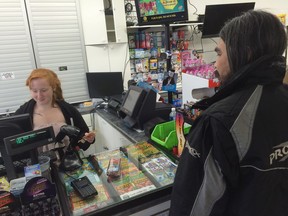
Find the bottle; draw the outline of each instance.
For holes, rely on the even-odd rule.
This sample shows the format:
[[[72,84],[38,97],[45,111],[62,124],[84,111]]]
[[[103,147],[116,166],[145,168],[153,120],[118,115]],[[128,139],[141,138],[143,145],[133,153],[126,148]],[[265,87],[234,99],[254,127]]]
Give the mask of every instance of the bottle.
[[[171,121],[176,119],[176,110],[174,106],[173,108],[172,106],[171,111],[169,115],[169,120],[171,120]]]

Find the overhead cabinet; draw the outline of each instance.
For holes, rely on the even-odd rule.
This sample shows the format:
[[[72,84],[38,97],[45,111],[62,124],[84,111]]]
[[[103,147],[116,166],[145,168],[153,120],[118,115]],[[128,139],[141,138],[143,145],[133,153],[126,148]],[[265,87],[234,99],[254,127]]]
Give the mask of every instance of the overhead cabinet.
[[[118,43],[123,43],[127,42],[126,20],[125,11],[124,1],[120,0],[86,0],[79,2],[81,3],[82,19],[85,38],[85,46],[93,45],[106,44],[113,42]]]
[[[82,19],[84,34],[88,65],[89,72],[100,72],[123,71],[126,65],[126,62],[129,57],[127,44],[128,38],[127,39],[126,21],[124,1],[122,0],[84,0],[79,2],[81,3]]]

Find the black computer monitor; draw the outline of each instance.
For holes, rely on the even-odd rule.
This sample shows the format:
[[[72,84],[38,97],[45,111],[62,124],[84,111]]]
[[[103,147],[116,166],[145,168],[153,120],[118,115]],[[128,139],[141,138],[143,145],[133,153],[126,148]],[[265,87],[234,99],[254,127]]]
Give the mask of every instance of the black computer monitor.
[[[5,164],[5,158],[8,157],[4,142],[4,139],[7,137],[26,132],[31,131],[33,130],[33,126],[31,116],[28,114],[21,114],[19,115],[13,115],[8,117],[4,117],[0,118],[0,150],[2,159],[4,162],[4,166]],[[30,156],[29,152],[24,152],[20,155],[14,156],[13,155],[12,160],[19,160],[23,159],[31,157]]]
[[[144,124],[150,120],[156,117],[160,117],[165,120],[169,120],[169,115],[171,108],[171,104],[164,104],[156,101],[156,93],[154,90],[137,86],[130,86],[121,105],[120,112],[125,114],[120,114],[123,118],[124,123],[130,128],[138,129],[143,130],[144,128]]]
[[[130,86],[129,90],[128,91],[120,109],[123,112],[127,115],[133,118],[135,118],[138,114],[139,111],[146,96],[147,92],[146,90],[140,87],[136,86]]]
[[[242,3],[224,4],[210,5],[206,5],[203,26],[202,34],[202,38],[218,37],[221,29],[224,26],[225,22],[235,17],[240,15],[244,12],[251,10],[253,10],[255,5],[255,2],[248,2],[246,3]]]
[[[90,73],[86,73],[88,88],[90,98],[100,98],[106,100],[110,100],[108,99],[112,96],[118,95],[121,95],[124,90],[123,86],[123,82],[122,73],[120,72],[88,72]]]
[[[1,148],[5,147],[4,146],[4,138],[14,135],[26,132],[31,131],[33,130],[33,126],[31,117],[27,112],[26,114],[14,115],[0,118],[0,150],[2,154],[2,152]]]
[[[5,117],[0,117],[0,126],[7,125],[13,125],[16,127],[18,127],[21,132],[25,132],[33,130],[32,118],[31,118],[30,114],[26,113],[24,114],[13,115]],[[0,137],[1,139],[2,135],[8,135],[7,132],[5,134],[1,129],[0,131]]]

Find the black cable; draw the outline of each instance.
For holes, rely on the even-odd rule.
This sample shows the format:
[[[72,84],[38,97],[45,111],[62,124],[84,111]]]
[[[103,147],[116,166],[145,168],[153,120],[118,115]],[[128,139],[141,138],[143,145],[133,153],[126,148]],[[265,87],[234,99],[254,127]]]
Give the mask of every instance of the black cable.
[[[202,51],[204,51],[202,37],[201,39],[201,43]]]
[[[211,40],[216,44],[218,43],[212,38],[209,39]]]
[[[75,179],[75,177],[71,175],[66,171],[64,171],[65,174],[75,180],[79,178],[77,176]]]
[[[188,0],[188,2],[195,10],[193,14],[194,15],[199,15],[197,14],[198,10],[190,1],[191,0]]]

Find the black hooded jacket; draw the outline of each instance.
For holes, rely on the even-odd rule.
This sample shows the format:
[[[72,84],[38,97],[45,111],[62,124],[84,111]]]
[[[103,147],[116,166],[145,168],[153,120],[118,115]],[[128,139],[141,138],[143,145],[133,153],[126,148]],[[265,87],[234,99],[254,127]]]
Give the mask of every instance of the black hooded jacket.
[[[288,216],[288,199],[287,195],[288,189],[288,92],[282,83],[285,72],[285,65],[282,57],[266,56],[246,66],[233,75],[230,79],[213,97],[201,101],[194,106],[205,110],[195,121],[187,138],[186,145],[180,159],[173,187],[170,216],[182,216],[186,215],[197,216]]]

